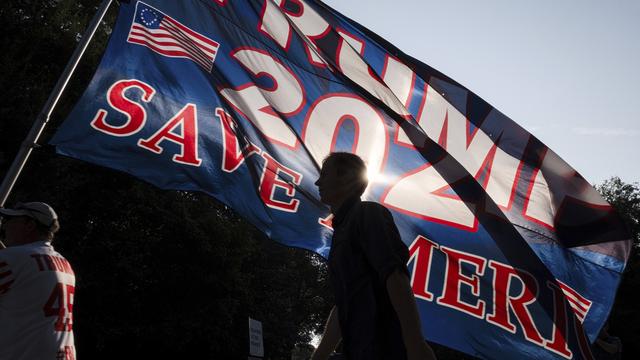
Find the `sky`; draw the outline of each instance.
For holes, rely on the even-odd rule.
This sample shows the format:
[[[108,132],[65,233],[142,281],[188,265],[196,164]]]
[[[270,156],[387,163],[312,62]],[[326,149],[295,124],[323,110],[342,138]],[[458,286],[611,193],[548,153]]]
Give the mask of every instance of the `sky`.
[[[525,128],[558,154],[593,185],[617,175],[625,182],[640,182],[640,0],[597,1],[593,0],[452,0],[448,1],[418,0],[323,0],[330,6],[377,33],[406,53],[435,68],[465,86]]]

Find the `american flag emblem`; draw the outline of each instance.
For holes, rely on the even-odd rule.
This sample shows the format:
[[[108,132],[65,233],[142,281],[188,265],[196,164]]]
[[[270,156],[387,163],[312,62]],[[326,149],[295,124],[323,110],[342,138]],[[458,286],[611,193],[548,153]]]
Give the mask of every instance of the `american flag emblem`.
[[[570,287],[564,283],[558,280],[561,289],[569,303],[576,316],[581,323],[583,323],[591,307],[592,302],[582,296]]]
[[[127,40],[130,43],[142,45],[163,56],[188,59],[193,61],[210,73],[219,47],[219,43],[194,31],[167,15],[141,1],[137,5],[135,15]]]

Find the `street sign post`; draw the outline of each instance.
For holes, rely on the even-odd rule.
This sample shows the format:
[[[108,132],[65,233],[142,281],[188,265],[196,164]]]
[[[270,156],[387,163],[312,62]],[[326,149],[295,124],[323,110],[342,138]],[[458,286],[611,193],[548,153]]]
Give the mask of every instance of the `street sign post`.
[[[254,359],[257,357],[261,359],[264,355],[263,337],[262,328],[262,323],[249,317],[249,360]]]

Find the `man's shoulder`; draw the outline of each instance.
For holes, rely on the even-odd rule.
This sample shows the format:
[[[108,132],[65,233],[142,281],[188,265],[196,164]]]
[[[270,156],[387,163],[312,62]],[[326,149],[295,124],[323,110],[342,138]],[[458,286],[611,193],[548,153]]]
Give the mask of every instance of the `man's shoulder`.
[[[0,259],[15,259],[23,257],[29,257],[33,254],[47,254],[55,252],[49,242],[40,241],[31,243],[18,246],[13,246],[0,250]]]
[[[371,215],[375,214],[386,215],[390,215],[391,214],[389,210],[384,206],[381,204],[377,202],[369,201],[362,201],[360,204],[360,209],[364,215]]]
[[[27,253],[28,252],[24,245],[20,245],[22,246],[10,246],[4,249],[0,250],[0,258],[14,258],[17,256],[21,256]]]
[[[385,223],[393,222],[393,216],[389,210],[381,204],[371,201],[362,201],[354,207],[351,215],[352,223],[360,227],[369,227],[373,223],[377,222],[382,224]]]

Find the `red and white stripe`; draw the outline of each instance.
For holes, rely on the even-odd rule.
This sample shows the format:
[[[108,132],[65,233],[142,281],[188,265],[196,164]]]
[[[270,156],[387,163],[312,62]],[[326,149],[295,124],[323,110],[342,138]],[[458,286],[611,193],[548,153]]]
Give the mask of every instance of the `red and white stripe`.
[[[569,303],[577,318],[582,323],[586,317],[589,310],[593,302],[589,300],[582,296],[576,291],[567,285],[562,282],[558,280],[561,289]]]
[[[161,21],[158,29],[150,29],[141,24],[134,22],[131,27],[127,41],[131,43],[139,44],[147,47],[155,52],[168,57],[185,58],[192,60],[209,72],[211,71],[216,56],[219,43],[204,36],[192,30],[168,16],[165,15]]]

